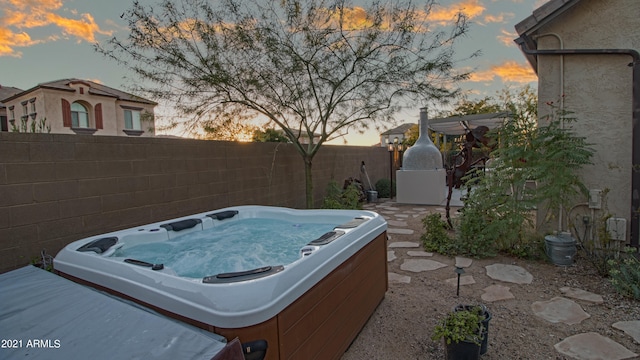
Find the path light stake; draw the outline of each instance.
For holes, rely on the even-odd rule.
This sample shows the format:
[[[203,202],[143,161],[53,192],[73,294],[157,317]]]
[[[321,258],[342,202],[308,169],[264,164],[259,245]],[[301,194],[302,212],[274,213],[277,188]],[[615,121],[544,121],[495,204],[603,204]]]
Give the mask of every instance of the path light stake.
[[[455,272],[457,275],[457,290],[456,295],[458,298],[459,294],[460,284],[460,280],[461,274],[464,274],[465,272],[463,268],[459,267],[456,266]]]

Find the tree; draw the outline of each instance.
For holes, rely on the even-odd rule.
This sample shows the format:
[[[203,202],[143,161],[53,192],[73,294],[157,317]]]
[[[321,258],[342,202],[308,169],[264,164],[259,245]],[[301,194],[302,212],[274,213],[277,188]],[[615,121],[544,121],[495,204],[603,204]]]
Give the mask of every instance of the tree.
[[[156,7],[146,7],[135,1],[132,8],[124,13],[130,32],[127,39],[112,38],[106,45],[96,45],[98,51],[131,69],[142,81],[135,81],[134,89],[160,101],[174,102],[177,110],[189,117],[190,125],[206,119],[217,122],[238,121],[259,116],[277,125],[294,145],[304,161],[305,169],[307,207],[313,207],[312,160],[324,142],[345,134],[350,130],[363,131],[372,124],[393,123],[392,115],[403,106],[449,99],[458,92],[456,82],[469,76],[454,70],[454,42],[468,31],[465,15],[457,14],[449,25],[438,30],[439,23],[429,24],[428,17],[435,0],[428,0],[423,8],[396,0],[383,4],[375,2],[366,9],[352,6],[348,0],[303,0],[259,1],[224,0],[213,2],[201,0],[165,0]],[[306,133],[311,141],[305,145],[297,139],[299,133]],[[321,135],[314,140],[313,133]]]
[[[272,128],[267,128],[264,130],[256,129],[253,134],[252,139],[255,142],[289,142],[289,139],[276,129]]]
[[[486,97],[482,99],[478,100],[470,100],[465,97],[460,100],[456,106],[447,116],[460,116],[478,114],[483,114],[496,113],[502,111],[501,106],[494,101],[491,97]]]
[[[201,121],[201,125],[204,132],[203,138],[212,140],[233,141],[250,141],[254,132],[258,130],[257,126],[243,123],[235,122],[230,119],[225,119],[224,121],[218,122],[211,120]]]

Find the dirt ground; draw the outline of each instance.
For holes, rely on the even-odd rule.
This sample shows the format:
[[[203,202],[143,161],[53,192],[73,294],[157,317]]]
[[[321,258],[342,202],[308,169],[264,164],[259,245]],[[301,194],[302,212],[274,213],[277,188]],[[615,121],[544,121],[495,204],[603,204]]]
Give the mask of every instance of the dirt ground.
[[[586,332],[596,332],[615,341],[636,353],[640,353],[640,347],[630,336],[612,327],[613,323],[620,321],[640,320],[640,302],[620,297],[605,278],[600,277],[587,260],[578,256],[574,265],[567,267],[556,266],[548,262],[537,262],[502,256],[485,259],[473,259],[472,265],[465,269],[465,275],[473,275],[475,284],[461,286],[460,295],[456,297],[456,287],[443,281],[456,277],[453,259],[436,254],[431,259],[450,265],[437,270],[418,273],[407,272],[400,269],[400,265],[408,258],[407,251],[421,249],[394,248],[396,259],[388,263],[389,272],[411,276],[410,284],[391,283],[384,299],[342,358],[343,360],[386,359],[444,359],[444,346],[442,342],[432,340],[433,329],[440,319],[457,304],[485,304],[492,315],[489,325],[488,352],[481,359],[569,359],[556,351],[553,345],[570,336]],[[573,287],[599,294],[604,298],[604,303],[598,305],[574,299],[591,317],[576,325],[568,325],[561,323],[551,323],[534,315],[530,305],[537,301],[544,301],[563,295],[559,289],[563,287]],[[496,263],[521,266],[533,275],[533,282],[525,285],[506,283],[488,278],[485,266]],[[482,301],[483,289],[494,284],[508,286],[515,299],[487,303]],[[420,242],[420,235],[424,232],[421,221],[422,216],[406,218],[409,227],[415,231],[412,235],[391,234],[389,242],[406,241]],[[394,205],[402,212],[416,207],[408,205]]]

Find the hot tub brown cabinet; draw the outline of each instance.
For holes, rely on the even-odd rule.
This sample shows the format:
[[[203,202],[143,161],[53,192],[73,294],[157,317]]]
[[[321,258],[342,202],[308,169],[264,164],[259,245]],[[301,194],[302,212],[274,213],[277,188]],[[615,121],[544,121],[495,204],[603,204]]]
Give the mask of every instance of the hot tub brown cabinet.
[[[387,289],[386,232],[384,232],[344,262],[327,276],[277,315],[262,323],[244,328],[228,329],[200,323],[206,329],[224,336],[229,340],[237,337],[243,342],[263,339],[269,342],[265,360],[288,359],[339,359],[344,353],[383,299]]]

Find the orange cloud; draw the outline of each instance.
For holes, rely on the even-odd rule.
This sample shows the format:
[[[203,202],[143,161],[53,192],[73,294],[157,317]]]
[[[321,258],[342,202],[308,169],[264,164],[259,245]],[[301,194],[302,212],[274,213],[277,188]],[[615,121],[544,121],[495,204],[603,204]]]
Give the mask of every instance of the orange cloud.
[[[422,10],[416,10],[415,15],[418,23],[422,22],[427,24],[432,23],[439,25],[450,25],[458,16],[458,14],[463,14],[468,19],[472,19],[481,15],[486,8],[480,4],[479,0],[463,0],[462,2],[445,7],[439,6],[432,7],[428,13]],[[355,30],[365,28],[372,25],[372,20],[368,18],[366,9],[356,6],[354,8],[343,8],[343,27],[349,30]],[[382,24],[382,29],[388,29],[392,28],[393,20],[387,15],[386,24]],[[339,21],[337,11],[330,14],[333,22]],[[326,12],[330,13],[331,9]]]
[[[105,35],[110,35],[111,33],[106,31],[102,31],[95,22],[93,17],[89,14],[81,14],[82,19],[80,20],[71,19],[60,16],[56,14],[51,13],[47,15],[47,19],[53,24],[61,28],[64,34],[71,35],[78,38],[79,43],[82,39],[88,42],[95,42],[95,34],[97,33]]]
[[[501,35],[498,35],[497,38],[500,42],[506,46],[516,46],[514,40],[518,37],[517,33],[513,32],[510,32],[506,30],[502,29],[501,31]]]
[[[514,61],[508,61],[498,65],[492,66],[490,70],[471,73],[469,81],[474,82],[489,82],[494,81],[496,76],[500,78],[504,82],[528,83],[537,81],[537,76],[528,64],[520,64]]]
[[[511,19],[515,16],[513,13],[502,13],[495,15],[491,15],[489,14],[484,17],[484,22],[485,24],[490,23],[504,23]]]
[[[428,14],[427,20],[442,24],[450,23],[452,19],[456,18],[458,13],[461,13],[469,19],[475,18],[481,15],[486,9],[478,0],[464,0],[462,2],[445,7],[434,7],[429,15]]]
[[[95,42],[95,34],[110,35],[111,31],[104,31],[96,24],[92,14],[80,14],[79,19],[66,16],[60,13],[68,12],[75,17],[79,16],[76,10],[62,10],[62,0],[0,0],[0,5],[3,9],[4,13],[0,18],[0,56],[10,56],[21,57],[21,52],[17,48],[26,47],[49,41],[54,41],[61,38],[56,33],[50,34],[45,39],[32,39],[30,34],[26,30],[49,26],[58,27],[61,31],[62,35],[74,37],[79,41]]]
[[[26,33],[15,33],[5,28],[0,28],[0,57],[7,56],[20,57],[21,53],[14,50],[13,46],[23,47],[35,45],[41,41],[32,40],[30,36]]]

